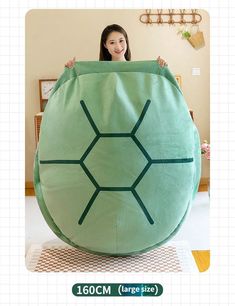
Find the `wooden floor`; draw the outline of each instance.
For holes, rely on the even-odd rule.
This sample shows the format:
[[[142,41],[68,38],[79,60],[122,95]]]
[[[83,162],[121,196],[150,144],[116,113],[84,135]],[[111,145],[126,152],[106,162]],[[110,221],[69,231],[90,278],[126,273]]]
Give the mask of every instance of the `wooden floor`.
[[[193,250],[192,253],[196,263],[200,272],[204,272],[204,271],[208,270],[208,269],[210,265],[210,251],[208,250]],[[33,188],[32,184],[26,184],[25,195],[28,196],[35,196],[34,188]],[[207,191],[208,189],[208,182],[206,181],[200,184],[198,191]]]

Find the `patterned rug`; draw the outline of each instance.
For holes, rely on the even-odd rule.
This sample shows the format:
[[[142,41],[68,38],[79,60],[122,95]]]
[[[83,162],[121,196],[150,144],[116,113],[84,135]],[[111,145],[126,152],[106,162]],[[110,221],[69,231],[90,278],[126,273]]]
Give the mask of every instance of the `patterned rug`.
[[[84,252],[69,246],[63,244],[39,245],[32,245],[29,250],[26,257],[26,266],[28,270],[36,272],[198,272],[197,267],[188,244],[185,242],[174,242],[140,255],[125,257],[100,256]]]

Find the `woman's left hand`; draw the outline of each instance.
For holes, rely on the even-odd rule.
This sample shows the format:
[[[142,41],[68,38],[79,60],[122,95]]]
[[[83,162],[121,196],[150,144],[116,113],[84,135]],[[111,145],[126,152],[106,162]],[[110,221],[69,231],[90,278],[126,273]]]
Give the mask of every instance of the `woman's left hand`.
[[[166,67],[168,66],[167,62],[164,60],[159,56],[158,55],[157,62],[160,66],[161,68]]]

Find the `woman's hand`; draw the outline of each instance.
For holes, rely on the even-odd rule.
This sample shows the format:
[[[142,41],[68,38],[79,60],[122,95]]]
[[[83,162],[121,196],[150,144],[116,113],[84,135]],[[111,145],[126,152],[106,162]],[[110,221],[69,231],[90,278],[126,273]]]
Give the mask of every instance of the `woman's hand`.
[[[159,56],[158,55],[157,62],[160,66],[161,68],[166,67],[168,66],[167,62],[164,60]]]
[[[75,64],[75,57],[73,57],[73,59],[68,61],[65,65],[65,67],[69,68],[73,68]]]

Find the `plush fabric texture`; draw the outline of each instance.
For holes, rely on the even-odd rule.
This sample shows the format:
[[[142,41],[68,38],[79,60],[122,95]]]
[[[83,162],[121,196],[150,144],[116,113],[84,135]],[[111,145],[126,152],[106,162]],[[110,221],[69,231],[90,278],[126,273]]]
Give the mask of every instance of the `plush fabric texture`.
[[[161,245],[171,238],[179,229],[187,214],[198,187],[200,176],[200,143],[197,130],[190,116],[189,111],[177,82],[167,67],[161,69],[155,61],[139,61],[137,62],[77,62],[72,70],[67,68],[56,83],[45,110],[41,126],[40,140],[35,159],[34,178],[36,194],[41,211],[48,224],[57,236],[72,246],[95,253],[110,255],[131,255],[150,250]]]

